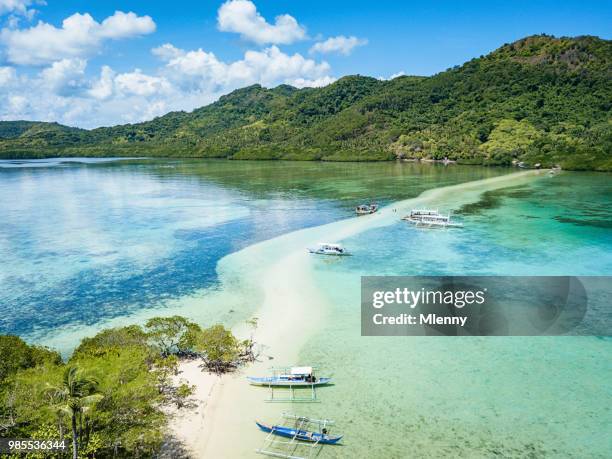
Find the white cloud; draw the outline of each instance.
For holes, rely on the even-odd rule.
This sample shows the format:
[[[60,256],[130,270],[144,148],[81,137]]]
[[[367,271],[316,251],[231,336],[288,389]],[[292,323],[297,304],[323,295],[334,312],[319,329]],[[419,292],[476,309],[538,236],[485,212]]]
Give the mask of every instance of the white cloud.
[[[0,0],[0,15],[2,15],[10,13],[22,15],[27,17],[31,17],[36,11],[28,7],[35,3],[42,4],[46,4],[43,2],[36,2],[32,0]]]
[[[114,90],[114,81],[115,73],[110,67],[105,65],[101,70],[99,79],[93,81],[89,90],[88,94],[95,99],[102,100],[109,98],[113,94]]]
[[[12,66],[0,67],[0,119],[23,119],[53,121],[83,127],[92,127],[147,120],[174,110],[190,110],[208,104],[234,89],[257,83],[270,87],[285,83],[298,87],[327,85],[334,81],[328,63],[304,57],[298,53],[288,55],[275,46],[245,52],[243,57],[234,61],[224,61],[211,52],[200,49],[187,51],[168,44],[152,50],[164,62],[156,72],[148,73],[139,70],[117,73],[108,66],[102,66],[98,74],[92,76],[87,70],[87,62],[80,58],[65,58],[54,62],[35,75],[19,72]]]
[[[0,34],[3,61],[13,65],[0,66],[0,120],[23,119],[50,121],[87,128],[122,123],[143,121],[166,113],[171,110],[190,110],[209,103],[235,89],[257,83],[267,87],[273,87],[283,83],[299,87],[327,85],[334,81],[327,62],[306,57],[298,53],[290,54],[283,52],[274,44],[289,43],[306,38],[306,31],[292,16],[279,15],[273,23],[267,23],[250,0],[226,1],[218,10],[218,29],[239,33],[246,39],[262,44],[273,44],[266,48],[246,51],[242,57],[233,61],[226,61],[203,49],[182,50],[168,42],[150,51],[163,62],[158,69],[146,73],[140,70],[117,72],[107,65],[92,71],[87,69],[87,58],[99,52],[107,41],[127,38],[152,33],[156,26],[151,17],[118,11],[98,23],[90,14],[74,14],[66,18],[59,27],[40,21],[35,25],[19,28],[18,21],[7,20]],[[32,6],[43,2],[32,0],[0,0],[0,12],[26,17]],[[18,66],[42,66],[38,72],[31,68],[22,70]]]
[[[86,61],[82,59],[64,59],[55,62],[49,67],[40,72],[41,83],[49,88],[57,94],[68,95],[82,88],[84,84]]]
[[[318,78],[314,79],[310,79],[298,78],[292,80],[288,80],[287,83],[295,87],[301,88],[306,87],[320,87],[327,86],[337,80],[334,77],[328,76]]]
[[[123,73],[116,76],[114,82],[117,90],[126,95],[149,96],[156,95],[161,96],[167,93],[171,92],[171,85],[165,78],[147,75],[142,73],[138,68],[133,72]]]
[[[0,67],[0,90],[3,88],[8,86],[13,83],[17,80],[16,72],[14,68],[6,66],[2,66],[4,67]]]
[[[331,37],[324,41],[315,43],[310,49],[310,53],[338,53],[349,56],[355,47],[367,45],[368,41],[367,39],[361,39],[354,36],[347,37],[342,35],[335,37]]]
[[[151,50],[152,54],[153,54],[162,60],[166,61],[180,56],[184,54],[184,51],[177,48],[169,43],[167,43],[162,45]]]
[[[260,44],[289,44],[306,38],[306,30],[291,16],[286,14],[277,16],[273,25],[267,22],[265,18],[258,12],[254,3],[248,0],[229,0],[222,4],[218,11],[217,21],[219,30],[227,32],[239,33],[244,39]]]
[[[391,80],[392,80],[398,77],[404,76],[407,74],[403,71],[399,71],[389,76],[389,77],[380,76],[376,79],[384,81]]]
[[[75,14],[63,20],[61,29],[41,21],[35,26],[24,29],[13,29],[7,28],[0,30],[0,41],[5,47],[6,60],[11,63],[19,65],[44,65],[61,59],[86,57],[98,51],[104,40],[128,38],[153,32],[156,26],[153,20],[148,16],[140,17],[131,12],[127,13],[117,11],[99,24],[88,14]]]
[[[255,83],[259,83],[265,86],[272,86],[283,83],[290,84],[298,80],[304,85],[313,82],[321,84],[321,78],[331,78],[326,75],[331,69],[326,62],[318,62],[305,58],[298,53],[292,55],[284,54],[276,45],[259,51],[246,51],[242,59],[228,63],[219,60],[214,54],[201,50],[186,52],[178,49],[175,57],[168,60],[165,68],[168,78],[178,86],[188,90],[202,90],[210,92],[226,91]]]
[[[16,113],[20,113],[25,112],[28,105],[28,102],[25,96],[19,95],[10,95],[8,98],[8,107],[9,111]]]

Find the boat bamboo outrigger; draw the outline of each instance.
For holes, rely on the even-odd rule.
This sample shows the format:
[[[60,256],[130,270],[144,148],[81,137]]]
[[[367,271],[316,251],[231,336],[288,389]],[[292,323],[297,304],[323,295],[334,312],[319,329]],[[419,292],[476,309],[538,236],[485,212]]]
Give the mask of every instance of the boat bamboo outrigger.
[[[316,248],[308,248],[308,251],[313,254],[325,255],[340,256],[345,256],[350,255],[342,245],[333,243],[326,243],[320,242]]]
[[[265,401],[274,402],[316,402],[316,387],[326,385],[331,382],[331,378],[327,377],[316,377],[316,368],[308,366],[303,367],[271,367],[271,375],[263,377],[254,377],[250,376],[246,379],[253,385],[267,387],[270,389],[270,397]],[[309,396],[298,396],[296,389],[305,389],[309,391]],[[279,396],[278,392],[282,393]]]
[[[462,223],[452,221],[450,213],[446,215],[440,214],[438,210],[426,209],[413,209],[409,214],[401,219],[418,227],[435,228],[459,228],[464,227]]]
[[[306,459],[318,456],[323,445],[335,445],[342,439],[342,435],[330,435],[330,427],[335,423],[331,420],[323,419],[314,419],[284,412],[276,425],[269,425],[256,421],[257,426],[264,432],[268,433],[261,448],[257,449],[257,453],[270,456],[289,459]]]
[[[366,215],[375,213],[378,209],[378,205],[374,203],[372,203],[368,205],[363,204],[363,205],[356,206],[355,211],[357,215]]]

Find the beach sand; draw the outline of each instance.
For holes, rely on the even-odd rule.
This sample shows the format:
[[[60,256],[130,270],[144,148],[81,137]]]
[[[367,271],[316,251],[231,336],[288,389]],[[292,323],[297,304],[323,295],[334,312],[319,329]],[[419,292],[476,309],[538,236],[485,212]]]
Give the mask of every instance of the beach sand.
[[[413,207],[426,206],[448,208],[453,204],[475,202],[482,192],[531,180],[537,171],[525,171],[489,179],[430,190],[415,198],[399,202],[381,209],[378,213],[297,231],[252,246],[228,256],[220,261],[219,274],[225,288],[231,288],[239,278],[262,291],[262,302],[254,316],[258,318],[258,327],[254,332],[242,323],[233,330],[238,337],[245,338],[252,333],[262,352],[258,362],[233,374],[218,377],[201,371],[193,361],[185,361],[180,364],[181,377],[197,387],[194,396],[196,407],[175,411],[170,423],[171,432],[195,458],[233,458],[256,457],[255,451],[261,444],[265,436],[255,426],[255,419],[270,422],[276,421],[282,412],[296,410],[296,405],[264,403],[269,394],[268,389],[250,386],[245,379],[246,375],[265,375],[270,366],[308,365],[322,365],[322,373],[334,369],[324,366],[325,362],[296,362],[301,347],[325,317],[326,300],[320,295],[310,270],[312,257],[305,249],[320,241],[337,242],[371,228],[393,224]],[[325,417],[322,406],[320,417]]]

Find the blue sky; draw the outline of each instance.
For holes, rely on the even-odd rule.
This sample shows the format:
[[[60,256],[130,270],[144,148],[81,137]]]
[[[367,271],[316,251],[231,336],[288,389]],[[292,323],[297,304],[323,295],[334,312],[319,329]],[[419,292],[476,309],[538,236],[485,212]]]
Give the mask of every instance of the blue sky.
[[[359,74],[386,78],[400,73],[430,75],[491,51],[503,44],[536,33],[571,36],[589,34],[609,39],[612,21],[612,2],[608,1],[374,1],[266,1],[260,0],[155,2],[151,1],[72,1],[0,0],[0,118],[53,120],[86,127],[144,120],[177,109],[189,110],[212,101],[232,89],[257,82],[269,86],[286,83],[302,86],[324,85],[346,74]],[[68,17],[71,25],[61,26]]]

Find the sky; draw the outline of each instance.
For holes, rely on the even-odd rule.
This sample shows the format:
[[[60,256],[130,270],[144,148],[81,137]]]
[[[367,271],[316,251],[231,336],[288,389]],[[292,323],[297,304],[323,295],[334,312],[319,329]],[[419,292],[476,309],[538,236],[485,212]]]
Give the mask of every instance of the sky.
[[[612,0],[426,1],[241,0],[153,1],[0,0],[0,120],[41,120],[87,128],[144,121],[177,109],[189,111],[212,102],[236,88],[258,83],[270,88],[285,83],[299,87],[324,86],[347,74],[358,74],[387,79],[403,75],[432,75],[528,35],[543,33],[559,36],[595,35],[609,39],[612,31]]]

